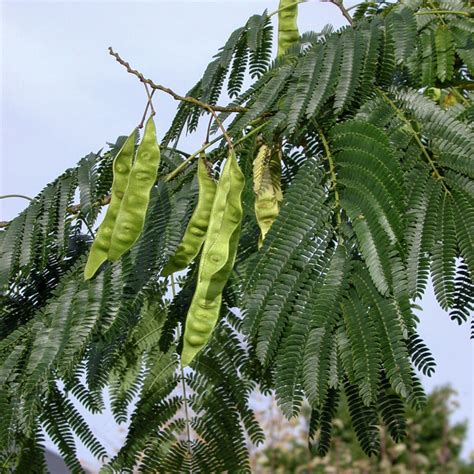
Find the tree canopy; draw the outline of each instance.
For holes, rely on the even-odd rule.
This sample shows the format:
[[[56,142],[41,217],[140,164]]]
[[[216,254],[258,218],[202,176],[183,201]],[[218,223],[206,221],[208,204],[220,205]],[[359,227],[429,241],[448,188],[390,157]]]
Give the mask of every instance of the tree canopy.
[[[379,424],[383,422],[394,442],[405,439],[406,406],[419,409],[427,402],[417,373],[432,374],[435,360],[417,332],[418,321],[413,310],[431,277],[438,302],[457,324],[467,322],[473,306],[474,235],[473,92],[474,63],[472,7],[466,0],[363,2],[350,15],[339,0],[334,0],[352,24],[335,31],[330,27],[291,36],[289,47],[272,58],[273,30],[268,12],[251,16],[245,25],[233,32],[185,97],[144,77],[111,49],[111,54],[153,92],[164,91],[181,101],[174,119],[160,143],[161,163],[156,183],[152,186],[144,227],[139,239],[119,261],[105,263],[92,280],[84,281],[84,269],[102,210],[110,201],[114,161],[126,138],[121,136],[105,151],[89,154],[50,183],[0,233],[1,340],[0,345],[0,457],[14,461],[16,472],[45,471],[42,429],[55,442],[72,472],[82,472],[76,453],[75,435],[100,459],[108,458],[105,450],[71,400],[72,396],[93,414],[104,409],[103,389],[109,390],[113,415],[119,423],[131,419],[126,443],[113,459],[108,459],[103,472],[131,472],[137,465],[142,472],[249,472],[248,443],[259,444],[265,437],[248,402],[253,391],[274,392],[279,407],[288,419],[299,414],[305,399],[311,408],[308,438],[314,454],[323,456],[329,451],[333,419],[343,393],[360,447],[368,455],[377,455],[381,445]],[[200,256],[175,280],[160,274],[179,245],[198,198],[196,158],[205,151],[213,178],[219,176],[231,149],[246,180],[241,199],[243,216],[233,269],[223,292],[218,322],[208,343],[185,370],[180,365],[185,319],[196,288]],[[277,216],[262,236],[262,223],[255,211],[260,189],[254,185],[261,178],[277,203]],[[209,121],[209,132],[202,149],[191,153],[178,149],[182,133],[195,133],[201,120]],[[268,147],[268,157],[255,162],[262,145]],[[219,102],[226,92],[232,101],[225,106]],[[296,10],[294,1],[281,3]],[[253,81],[244,89],[246,76]]]
[[[467,436],[467,422],[453,422],[449,419],[458,406],[452,397],[456,394],[448,385],[434,389],[427,397],[427,403],[421,411],[408,407],[406,414],[406,438],[400,443],[395,443],[384,426],[380,425],[381,443],[381,451],[379,456],[367,457],[360,448],[351,426],[351,420],[346,400],[341,401],[334,418],[333,434],[328,452],[323,458],[312,455],[307,445],[306,433],[309,420],[310,409],[304,405],[300,418],[290,423],[274,410],[258,412],[257,417],[267,432],[273,428],[271,437],[265,449],[255,451],[251,457],[254,472],[267,472],[287,474],[332,473],[351,474],[374,473],[406,474],[447,472],[461,474],[466,474],[472,472],[474,465],[473,451],[470,461],[461,459],[461,450]]]

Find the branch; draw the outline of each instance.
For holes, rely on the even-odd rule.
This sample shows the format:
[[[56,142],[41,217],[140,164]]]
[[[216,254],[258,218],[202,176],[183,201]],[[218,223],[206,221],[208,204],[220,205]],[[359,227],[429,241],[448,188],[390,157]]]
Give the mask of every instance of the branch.
[[[145,82],[144,85],[147,94],[148,100],[140,123],[138,126],[139,130],[143,128],[146,117],[148,110],[149,106],[150,107],[152,116],[156,115],[155,114],[155,110],[152,103],[152,98],[155,91],[156,90],[152,90],[151,95],[148,89],[148,86]]]
[[[114,52],[113,48],[109,46],[109,53],[114,56],[118,63],[125,67],[128,72],[134,75],[143,83],[147,84],[154,90],[160,90],[172,96],[175,100],[187,102],[200,107],[208,111],[221,112],[235,112],[240,113],[245,112],[249,109],[237,106],[233,107],[226,107],[208,104],[190,96],[181,96],[169,88],[155,83],[150,79],[145,78],[143,74],[137,70],[132,69],[129,63],[123,60],[118,53]]]
[[[190,155],[177,167],[162,179],[166,182],[170,181],[173,179],[180,173],[195,159],[204,151],[213,144],[224,138],[224,135],[220,135],[209,142],[204,144],[201,148],[194,153]],[[235,141],[234,145],[233,143],[234,148],[247,139],[252,136],[263,128],[268,123],[264,121],[264,123],[256,127],[244,136]]]
[[[405,116],[403,113],[384,91],[378,87],[376,89],[377,92],[393,110],[397,116],[406,126],[411,133],[420,149],[433,171],[433,175],[435,179],[440,181],[447,194],[451,194],[444,181],[443,177],[438,170],[435,163],[432,158],[429,154],[421,140],[417,131],[413,127],[409,120]]]
[[[335,203],[337,208],[337,212],[336,217],[339,228],[342,226],[342,221],[340,213],[341,208],[339,190],[338,192],[337,178],[335,170],[335,166],[334,162],[328,142],[322,130],[318,126],[318,125],[314,119],[313,123],[319,135],[325,151],[329,166],[329,172],[331,177],[332,185],[333,191],[334,189]]]
[[[96,201],[93,203],[91,207],[103,206],[109,204],[111,199],[111,195],[109,194],[101,197]],[[75,215],[81,212],[81,204],[75,204],[77,205],[72,205],[67,208],[67,212],[70,214]]]
[[[82,220],[88,228],[89,232],[93,235],[93,231],[89,227],[82,213],[81,208],[82,208],[81,204],[74,204],[66,208],[67,213],[74,216],[78,218],[82,215],[83,216]],[[92,204],[92,207],[100,207],[109,204],[111,199],[111,194],[105,195],[101,197],[96,201]],[[0,221],[0,229],[8,227],[11,221]],[[30,200],[33,201],[33,199]]]
[[[210,108],[207,110],[211,113],[215,120],[219,128],[221,129],[223,136],[227,142],[230,150],[233,150],[233,145],[231,140],[227,132],[215,111]]]
[[[426,10],[415,12],[415,15],[424,15],[439,14],[454,15],[458,15],[465,16],[469,18],[473,16],[473,14],[465,11],[444,10],[438,10],[434,9],[432,10]]]
[[[348,11],[344,6],[342,0],[321,0],[323,1],[331,3],[338,7],[342,14],[346,19],[352,27],[354,24],[354,22],[351,16]]]
[[[32,202],[34,199],[25,195],[19,194],[9,194],[7,195],[2,195],[1,194],[0,199],[15,198],[20,198],[31,201],[29,202]]]

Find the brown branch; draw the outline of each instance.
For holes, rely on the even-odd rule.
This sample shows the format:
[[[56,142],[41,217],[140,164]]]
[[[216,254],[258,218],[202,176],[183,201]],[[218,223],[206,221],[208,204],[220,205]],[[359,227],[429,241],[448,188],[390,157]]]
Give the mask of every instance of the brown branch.
[[[204,144],[201,148],[194,153],[188,156],[180,165],[162,179],[166,182],[170,181],[178,175],[195,159],[204,151],[209,147],[223,138],[225,136],[221,135],[208,142]],[[234,148],[238,146],[238,145],[252,136],[263,128],[268,123],[264,121],[264,123],[258,126],[239,139],[233,144]]]
[[[143,128],[146,117],[148,110],[149,106],[150,107],[152,115],[152,116],[155,115],[155,111],[152,102],[152,98],[155,91],[156,90],[152,90],[151,95],[148,89],[148,86],[145,82],[144,84],[148,99],[142,118],[140,123],[138,126],[139,130]]]
[[[118,63],[125,67],[128,72],[134,75],[142,82],[149,85],[153,89],[162,91],[172,96],[175,100],[188,102],[200,107],[208,111],[221,112],[233,112],[240,113],[245,112],[249,109],[237,106],[233,107],[226,107],[208,104],[190,96],[182,96],[176,93],[168,87],[154,83],[151,79],[145,78],[143,74],[137,70],[132,69],[129,63],[123,60],[118,53],[114,52],[113,48],[109,46],[109,53],[114,56]]]
[[[221,130],[224,137],[228,144],[230,150],[233,150],[233,145],[231,140],[227,132],[222,123],[219,119],[217,114],[209,105],[208,111],[211,113],[215,120],[218,126]]]
[[[214,117],[211,114],[207,129],[206,137],[205,142],[205,144],[209,143],[210,134],[212,122]]]
[[[103,206],[109,204],[111,199],[111,195],[109,194],[110,195],[105,195],[101,197],[95,202],[92,205],[92,207]],[[73,215],[77,214],[81,212],[81,204],[76,204],[70,206],[66,209],[68,213]]]
[[[153,116],[154,115],[156,113],[152,102],[152,98],[154,94],[155,90],[152,90],[151,95],[147,84],[148,83],[143,83],[145,88],[146,93],[148,98],[147,106],[149,105]]]
[[[342,14],[344,16],[351,26],[354,26],[354,22],[351,16],[348,11],[344,6],[343,4],[343,0],[323,0],[321,1],[326,1],[333,4],[338,7]]]

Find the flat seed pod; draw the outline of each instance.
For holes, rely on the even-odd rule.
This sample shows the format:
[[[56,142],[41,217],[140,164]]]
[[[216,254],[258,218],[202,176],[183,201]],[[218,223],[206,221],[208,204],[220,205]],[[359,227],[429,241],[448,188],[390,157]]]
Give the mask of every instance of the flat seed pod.
[[[182,240],[175,253],[170,259],[162,271],[162,276],[167,276],[173,273],[184,269],[193,261],[198,254],[204,242],[207,232],[212,209],[217,186],[215,181],[209,174],[205,157],[203,153],[199,160],[198,167],[198,175],[199,193],[198,202],[187,226]]]
[[[271,151],[267,145],[262,145],[259,150],[253,164],[254,191],[256,195],[255,200],[255,214],[261,232],[258,243],[259,249],[263,244],[265,237],[274,221],[279,214],[280,206],[283,197],[281,190],[281,166],[280,149]]]
[[[112,261],[118,260],[126,251],[130,249],[139,237],[143,229],[150,197],[150,192],[156,180],[160,159],[160,150],[156,138],[156,128],[152,117],[150,117],[146,124],[143,138],[138,148],[135,162],[132,168],[113,232],[107,258]]]
[[[207,237],[204,243],[199,269],[197,286],[187,316],[181,358],[181,366],[187,366],[207,343],[217,322],[220,310],[223,290],[233,269],[239,240],[241,223],[243,212],[241,197],[245,182],[243,174],[240,169],[233,149],[224,167],[218,183],[209,223]]]
[[[106,261],[118,215],[128,182],[133,162],[137,129],[134,129],[121,148],[114,160],[113,165],[113,182],[111,192],[111,199],[105,216],[92,245],[84,271],[84,278],[87,280],[93,277],[101,265]]]

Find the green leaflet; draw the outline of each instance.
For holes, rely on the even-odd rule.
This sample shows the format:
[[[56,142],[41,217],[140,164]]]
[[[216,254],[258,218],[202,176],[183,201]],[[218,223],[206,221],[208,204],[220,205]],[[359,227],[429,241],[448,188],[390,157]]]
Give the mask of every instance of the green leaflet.
[[[361,121],[353,120],[332,128],[331,137],[332,145],[335,150],[334,159],[338,167],[337,182],[343,185],[341,204],[351,219],[363,255],[374,283],[382,294],[386,294],[392,286],[392,257],[396,256],[398,243],[403,237],[403,191],[401,185],[401,169],[386,135],[382,130]]]
[[[379,391],[380,373],[380,365],[381,355],[379,339],[376,328],[370,318],[368,318],[367,309],[362,303],[355,292],[353,290],[342,304],[344,319],[353,352],[353,363],[354,379],[358,387],[359,393],[364,405],[368,406],[377,400]]]
[[[313,316],[305,349],[303,367],[303,385],[306,396],[313,407],[322,406],[326,398],[329,388],[331,350],[335,344],[335,329],[340,318],[340,308],[339,301],[344,292],[346,273],[348,266],[346,250],[342,245],[337,247],[331,258],[327,272],[324,276],[320,289],[312,298],[311,305],[313,312]]]
[[[254,257],[251,273],[247,282],[245,307],[246,311],[246,317],[244,321],[244,330],[253,337],[258,334],[268,300],[271,296],[271,288],[291,270],[292,260],[300,258],[306,246],[311,245],[310,238],[317,230],[323,228],[327,218],[328,209],[324,204],[325,196],[320,186],[321,171],[312,160],[308,160],[306,164],[301,168],[293,185],[285,196],[285,200],[278,217],[273,224],[264,242],[263,251]],[[273,252],[266,252],[270,248],[274,248]]]
[[[273,28],[266,12],[261,15],[253,15],[244,26],[239,28],[232,33],[225,44],[215,56],[214,60],[209,64],[200,80],[188,91],[187,95],[192,96],[211,104],[216,103],[225,87],[226,78],[228,75],[227,90],[230,97],[235,97],[240,93],[244,83],[245,72],[249,72],[252,78],[260,78],[267,70],[271,60]],[[163,140],[163,146],[180,137],[185,129],[189,132],[196,131],[202,112],[202,108],[192,106],[188,103],[182,102]]]
[[[345,387],[345,391],[348,403],[349,410],[356,435],[360,445],[364,452],[369,456],[380,452],[380,435],[378,427],[378,418],[376,408],[374,404],[368,406],[364,404],[358,393],[357,388],[346,381]]]
[[[435,35],[436,54],[437,64],[437,75],[441,82],[444,82],[450,80],[453,74],[454,64],[454,52],[453,41],[450,29],[447,25],[440,25],[436,28]]]

